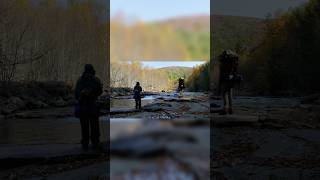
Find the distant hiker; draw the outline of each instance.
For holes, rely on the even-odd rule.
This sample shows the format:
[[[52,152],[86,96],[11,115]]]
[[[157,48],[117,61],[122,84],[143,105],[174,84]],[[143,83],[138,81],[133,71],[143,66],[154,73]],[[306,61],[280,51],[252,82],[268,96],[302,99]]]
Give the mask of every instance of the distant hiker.
[[[100,132],[99,123],[99,109],[96,103],[97,98],[102,94],[102,85],[100,80],[95,76],[95,72],[94,67],[90,64],[86,64],[84,71],[82,75],[77,82],[75,90],[75,97],[78,102],[78,117],[80,118],[82,134],[82,138],[81,142],[83,149],[88,149],[89,137],[91,137],[91,141],[93,148],[97,148],[99,145]],[[89,136],[89,126],[91,132]]]
[[[178,92],[180,92],[184,90],[185,88],[185,83],[183,78],[179,78],[178,83]]]
[[[237,81],[240,81],[241,76],[237,75],[238,64],[239,58],[237,54],[230,50],[225,50],[220,56],[219,58],[220,62],[220,71],[219,86],[223,101],[224,105],[223,109],[220,114],[224,115],[228,113],[231,114],[233,113],[232,102],[232,90]]]
[[[134,92],[135,106],[136,104],[135,108],[137,109],[141,109],[141,97],[142,87],[141,87],[139,82],[137,82],[135,86],[133,92],[134,90],[133,94]]]

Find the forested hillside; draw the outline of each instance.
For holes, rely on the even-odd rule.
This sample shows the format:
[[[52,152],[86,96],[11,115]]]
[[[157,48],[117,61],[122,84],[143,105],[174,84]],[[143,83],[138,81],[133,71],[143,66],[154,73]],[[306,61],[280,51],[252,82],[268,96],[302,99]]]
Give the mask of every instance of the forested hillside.
[[[179,17],[150,23],[146,23],[138,21],[130,24],[126,23],[126,16],[119,15],[111,18],[111,60],[118,60],[122,61],[133,60],[172,59],[193,60],[209,60],[210,52],[210,17],[206,15]],[[215,53],[219,54],[224,49],[228,48],[233,49],[237,48],[242,50],[250,47],[252,42],[256,36],[260,35],[263,30],[263,20],[254,18],[226,16],[219,16],[215,15],[213,18],[213,24],[214,32],[213,36],[215,49]]]
[[[261,38],[265,31],[265,20],[261,19],[247,17],[225,16],[213,16],[212,26],[213,30],[213,41],[212,41],[214,48],[214,52],[211,52],[216,56],[220,55],[223,50],[228,49],[232,49],[236,51],[240,54],[244,54],[248,52],[252,49],[260,42]]]
[[[318,76],[320,63],[319,59],[320,55],[320,1],[316,0],[310,0],[310,2],[304,6],[294,9],[279,16],[274,19],[269,19],[267,22],[267,31],[263,36],[263,42],[250,56],[248,61],[243,66],[243,71],[246,73],[247,79],[251,85],[252,90],[264,94],[270,94],[275,95],[288,94],[295,95],[319,92],[320,88],[320,84]]]
[[[123,15],[119,15],[112,18],[111,23],[111,70],[113,73],[113,67],[117,70],[119,66],[116,62],[132,60],[205,60],[209,62],[210,56],[210,17],[206,15],[180,17],[149,23],[138,22],[131,23],[127,23],[126,19]],[[241,53],[245,54],[249,49],[254,48],[256,40],[255,36],[258,36],[263,29],[263,21],[259,19],[242,17],[222,16],[213,16],[214,24],[213,44],[215,48],[214,54],[218,54],[224,49],[237,49]],[[199,70],[208,68],[208,64],[203,68],[199,68],[193,74],[191,78],[188,78],[190,89],[197,90],[208,90],[209,73],[206,70],[203,75]],[[111,79],[115,82],[117,78],[111,75]],[[194,85],[201,86],[196,88]],[[199,82],[190,82],[195,80]]]
[[[103,78],[104,82],[108,81],[107,71],[109,67],[106,59],[107,55],[107,26],[105,21],[102,21],[101,17],[105,16],[106,8],[95,2],[90,0],[72,1],[67,6],[63,6],[58,2],[54,0],[44,0],[35,2],[30,0],[18,0],[14,1],[8,0],[1,0],[0,5],[0,81],[11,81],[15,80],[34,81],[62,81],[72,83],[77,79],[83,70],[84,63],[92,63],[96,67],[98,75]]]
[[[213,30],[212,45],[214,46],[212,54],[213,58],[210,63],[213,65],[216,61],[216,57],[225,49],[231,49],[237,52],[241,57],[241,67],[248,60],[248,56],[254,49],[258,47],[262,40],[263,35],[265,32],[265,20],[261,19],[245,17],[225,16],[214,15],[212,21],[211,20]],[[193,59],[201,58],[207,60],[210,55],[210,36],[208,22],[210,22],[210,16],[194,16],[192,17],[184,17],[176,18],[161,22],[160,24],[168,25],[174,29],[181,41],[186,47],[187,51]],[[210,78],[214,82],[214,86],[216,86],[217,73],[216,73],[210,77],[210,68],[209,63],[199,67],[198,66],[187,80],[187,85],[190,91],[208,91]],[[212,74],[213,72],[213,68],[211,68]]]

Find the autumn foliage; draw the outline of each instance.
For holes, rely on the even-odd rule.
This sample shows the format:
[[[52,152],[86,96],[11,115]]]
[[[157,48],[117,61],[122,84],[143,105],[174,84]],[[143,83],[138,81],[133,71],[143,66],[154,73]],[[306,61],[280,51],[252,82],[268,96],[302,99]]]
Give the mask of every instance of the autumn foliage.
[[[262,44],[251,54],[247,62],[243,64],[242,68],[253,91],[263,94],[279,95],[284,94],[294,95],[318,92],[320,89],[320,83],[318,78],[320,63],[319,59],[320,55],[320,1],[316,0],[312,0],[304,6],[292,10],[274,18],[266,19],[267,30],[263,38]]]

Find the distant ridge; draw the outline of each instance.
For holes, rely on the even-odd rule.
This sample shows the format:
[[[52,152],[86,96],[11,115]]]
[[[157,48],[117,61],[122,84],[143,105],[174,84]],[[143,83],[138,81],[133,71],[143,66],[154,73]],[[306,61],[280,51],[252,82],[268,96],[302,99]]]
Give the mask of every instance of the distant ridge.
[[[197,15],[183,16],[182,16],[170,18],[170,19],[153,22],[156,24],[165,25],[167,25],[179,30],[179,29],[183,30],[192,31],[210,31],[210,15],[202,14]],[[213,24],[213,28],[215,25],[218,29],[220,27],[218,26],[223,26],[227,23],[235,23],[235,25],[239,25],[240,24],[249,26],[253,27],[260,26],[263,21],[263,19],[252,17],[236,16],[218,15],[214,15],[212,16],[213,20],[212,22]]]
[[[210,37],[210,25],[213,30],[213,44],[215,47],[216,53],[220,53],[224,49],[228,49],[236,47],[239,42],[241,46],[246,49],[254,49],[261,41],[262,35],[265,31],[265,20],[260,18],[240,16],[214,15],[212,17],[212,24],[210,24],[210,16],[201,14],[200,15],[186,16],[176,17],[156,22],[153,24],[168,26],[178,31],[189,32],[188,36],[193,36],[197,34],[207,34],[208,38]]]

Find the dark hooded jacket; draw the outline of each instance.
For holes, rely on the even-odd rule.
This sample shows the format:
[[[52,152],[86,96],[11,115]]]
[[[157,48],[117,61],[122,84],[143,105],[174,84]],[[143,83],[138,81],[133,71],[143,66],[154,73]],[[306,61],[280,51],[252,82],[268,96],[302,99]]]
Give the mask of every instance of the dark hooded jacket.
[[[95,76],[95,72],[92,65],[87,65],[85,66],[85,70],[84,72],[77,82],[75,90],[75,96],[76,100],[78,100],[80,104],[90,104],[95,103],[95,102],[97,99],[102,93],[102,85],[100,80]]]
[[[142,88],[138,83],[136,86],[135,84],[134,91],[134,99],[141,99],[141,96]]]

